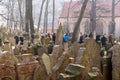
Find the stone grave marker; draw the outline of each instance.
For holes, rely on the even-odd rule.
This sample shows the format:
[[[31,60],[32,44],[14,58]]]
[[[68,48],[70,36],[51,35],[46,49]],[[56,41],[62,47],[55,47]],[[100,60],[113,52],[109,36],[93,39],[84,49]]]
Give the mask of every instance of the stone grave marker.
[[[42,60],[44,64],[47,71],[47,74],[51,73],[51,66],[50,57],[46,54],[44,53],[41,57]]]
[[[52,54],[48,54],[50,55],[51,65],[51,67],[55,66],[56,63],[58,59],[62,54],[63,53],[63,49],[62,46],[58,45],[55,45],[53,49],[53,50]]]
[[[61,22],[57,31],[55,43],[58,45],[61,45],[63,42],[63,34],[64,36],[62,27]]]
[[[112,80],[119,80],[120,78],[120,44],[116,44],[110,49],[112,52],[112,57],[111,62],[112,60]]]
[[[86,39],[86,47],[84,48],[86,48],[83,52],[82,54],[81,52],[82,56],[82,57],[79,63],[81,65],[85,66],[86,68],[84,72],[84,76],[87,77],[87,75],[86,75],[92,68],[93,67],[98,67],[100,70],[100,46],[96,43],[94,39],[90,38],[91,39]],[[80,54],[80,53],[79,52],[79,54]]]
[[[39,65],[35,70],[33,78],[33,80],[46,80],[47,76],[46,72],[43,67]]]

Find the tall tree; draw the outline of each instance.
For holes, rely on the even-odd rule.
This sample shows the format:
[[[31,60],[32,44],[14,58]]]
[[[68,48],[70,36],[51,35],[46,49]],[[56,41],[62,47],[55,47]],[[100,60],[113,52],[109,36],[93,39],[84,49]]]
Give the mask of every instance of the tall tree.
[[[80,13],[77,21],[75,25],[75,26],[72,37],[72,42],[73,44],[76,40],[77,41],[78,36],[80,27],[80,24],[82,20],[84,14],[88,1],[89,0],[84,0],[82,7],[80,11]]]
[[[67,31],[65,31],[69,33],[69,19],[70,11],[72,0],[71,0],[69,4],[67,17]]]
[[[54,26],[55,14],[55,0],[53,0],[53,14],[52,25],[52,31],[54,34]]]
[[[16,0],[18,1],[18,5],[20,17],[20,29],[24,28],[23,27],[23,19],[21,7],[22,3],[22,0]]]
[[[38,23],[38,30],[39,30],[41,22],[41,19],[43,8],[45,1],[46,0],[42,0],[42,4],[41,5],[39,18]]]
[[[44,18],[44,27],[43,32],[46,33],[47,33],[48,23],[48,9],[49,1],[51,0],[47,0],[46,3],[45,11]]]
[[[92,0],[91,7],[90,22],[91,22],[90,25],[90,32],[94,32],[96,29],[96,0]]]
[[[26,0],[26,10],[25,15],[26,23],[25,27],[26,25],[25,31],[28,32],[29,32],[29,28],[30,28],[30,32],[31,34],[34,33],[34,25],[33,21],[32,8],[32,0]]]

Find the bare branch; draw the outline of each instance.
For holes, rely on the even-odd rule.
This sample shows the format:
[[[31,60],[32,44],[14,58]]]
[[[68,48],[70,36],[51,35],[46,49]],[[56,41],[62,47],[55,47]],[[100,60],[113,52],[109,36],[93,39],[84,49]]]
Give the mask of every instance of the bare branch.
[[[120,1],[120,0],[119,0],[115,3],[115,7]]]

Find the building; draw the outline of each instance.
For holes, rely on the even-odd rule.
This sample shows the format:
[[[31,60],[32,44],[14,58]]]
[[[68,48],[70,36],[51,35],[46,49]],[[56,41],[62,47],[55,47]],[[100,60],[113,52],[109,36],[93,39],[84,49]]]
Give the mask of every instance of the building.
[[[111,29],[112,13],[112,0],[101,0],[98,2],[96,2],[96,34],[104,34],[108,35]],[[63,8],[62,12],[59,19],[59,22],[62,23],[64,29],[66,29],[67,25],[67,23],[69,23],[69,28],[70,32],[73,32],[74,26],[78,18],[80,11],[80,10],[82,6],[82,2],[78,1],[74,1],[73,3],[72,1],[69,11],[69,19],[68,16],[68,10],[70,3],[71,2],[65,2]],[[91,13],[91,2],[88,2],[84,15],[82,21],[80,25],[80,32],[84,33],[82,34],[90,32],[90,21],[91,21],[90,19],[91,15],[90,17]],[[119,37],[120,35],[120,26],[119,28],[120,24],[120,1],[115,7],[115,24],[116,22],[115,33],[116,37]],[[69,21],[70,22],[67,22],[67,17]]]

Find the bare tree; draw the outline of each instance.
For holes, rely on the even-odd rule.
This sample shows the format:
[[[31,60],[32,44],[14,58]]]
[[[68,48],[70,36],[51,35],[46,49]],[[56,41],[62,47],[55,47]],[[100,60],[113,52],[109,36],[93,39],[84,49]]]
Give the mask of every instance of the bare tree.
[[[23,27],[23,19],[21,7],[22,3],[22,0],[17,0],[18,2],[19,11],[20,15],[20,29],[24,28]]]
[[[26,27],[25,31],[28,32],[29,32],[29,28],[30,28],[30,32],[31,34],[34,33],[34,25],[33,21],[32,8],[32,0],[26,0],[26,10],[25,15],[26,23]]]
[[[39,18],[38,23],[38,30],[39,30],[41,22],[41,19],[43,8],[45,1],[46,0],[42,0],[42,4],[41,5]]]
[[[72,0],[71,0],[69,4],[67,17],[67,31],[69,34],[69,19],[70,11]]]
[[[44,18],[44,27],[43,32],[46,33],[47,33],[48,23],[48,9],[49,1],[51,0],[47,0],[46,3],[45,11]]]
[[[76,24],[75,25],[75,26],[72,37],[72,43],[73,43],[77,40],[79,32],[80,26],[80,24],[82,20],[84,14],[88,1],[89,0],[84,0],[80,13]]]
[[[52,26],[52,31],[54,34],[54,25],[55,13],[55,0],[53,0],[53,15]]]

